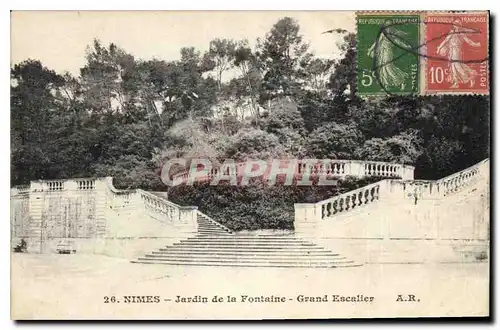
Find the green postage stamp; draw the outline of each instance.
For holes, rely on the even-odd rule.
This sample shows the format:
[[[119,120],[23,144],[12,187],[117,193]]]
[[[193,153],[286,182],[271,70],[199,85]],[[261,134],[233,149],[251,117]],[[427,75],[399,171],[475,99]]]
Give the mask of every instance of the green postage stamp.
[[[418,52],[420,36],[419,26],[421,17],[417,14],[400,13],[396,14],[382,13],[357,13],[357,90],[359,95],[395,94],[400,95],[419,94],[419,57]]]

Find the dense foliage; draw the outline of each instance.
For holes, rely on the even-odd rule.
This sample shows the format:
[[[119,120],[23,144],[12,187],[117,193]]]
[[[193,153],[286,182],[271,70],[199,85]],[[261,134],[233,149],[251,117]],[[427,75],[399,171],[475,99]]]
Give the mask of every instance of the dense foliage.
[[[381,180],[381,177],[372,177],[361,179],[347,177],[339,181],[336,187],[315,185],[309,186],[288,186],[281,184],[270,186],[264,181],[256,179],[252,180],[251,184],[246,186],[231,186],[227,184],[217,185],[211,185],[207,183],[200,183],[193,185],[182,185],[174,187],[169,190],[169,199],[181,205],[198,205],[200,210],[226,226],[234,230],[283,229],[293,229],[294,211],[294,203],[314,203]]]
[[[275,157],[311,157],[392,161],[415,165],[417,178],[436,179],[460,170],[489,156],[489,99],[485,96],[468,96],[388,97],[363,100],[356,95],[355,35],[339,29],[344,41],[338,45],[340,53],[329,59],[318,58],[310,52],[296,20],[284,17],[252,48],[246,40],[213,39],[204,55],[193,47],[181,48],[178,61],[140,60],[114,44],[104,45],[97,40],[87,49],[86,62],[78,77],[57,73],[32,59],[14,65],[11,70],[11,185],[24,184],[35,179],[99,176],[113,176],[117,187],[167,190],[160,180],[160,169],[166,160],[175,157],[193,158],[206,157],[216,161],[232,158],[239,160]],[[226,208],[224,218],[232,218],[231,212],[248,217],[236,223],[272,216],[287,198],[289,207],[293,200],[305,200],[299,189],[257,186],[246,188],[229,188],[212,198],[220,198],[222,204],[240,200],[264,206],[253,211],[243,201],[236,207]],[[199,192],[203,198],[215,188]],[[276,223],[289,222],[276,215]],[[194,196],[189,204],[199,205]]]

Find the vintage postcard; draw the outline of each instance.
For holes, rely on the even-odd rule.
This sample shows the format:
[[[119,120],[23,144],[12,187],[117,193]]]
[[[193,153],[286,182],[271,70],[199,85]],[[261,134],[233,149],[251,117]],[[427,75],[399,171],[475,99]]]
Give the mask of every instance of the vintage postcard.
[[[409,318],[434,317],[490,317],[490,139],[489,12],[477,11],[99,11],[12,11],[11,16],[10,110],[11,126],[10,246],[11,254],[11,318],[15,320],[224,320]]]

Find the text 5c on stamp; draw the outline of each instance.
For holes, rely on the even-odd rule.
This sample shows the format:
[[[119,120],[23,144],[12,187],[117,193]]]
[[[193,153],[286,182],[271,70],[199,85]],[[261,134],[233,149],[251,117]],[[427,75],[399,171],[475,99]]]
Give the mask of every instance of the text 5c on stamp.
[[[395,94],[399,95],[418,94],[420,90],[420,80],[419,55],[418,51],[420,42],[420,15],[403,13],[357,13],[357,92],[359,96]]]

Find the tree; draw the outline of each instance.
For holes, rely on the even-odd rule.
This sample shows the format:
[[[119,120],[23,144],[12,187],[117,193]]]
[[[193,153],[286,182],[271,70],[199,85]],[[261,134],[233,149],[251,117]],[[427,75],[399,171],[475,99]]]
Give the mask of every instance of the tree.
[[[330,77],[329,84],[333,94],[338,97],[344,97],[349,94],[352,99],[355,95],[356,89],[356,35],[353,33],[348,33],[343,38],[343,43],[337,44],[343,56],[340,61],[338,61],[334,64],[333,71]]]
[[[222,86],[222,77],[223,73],[233,68],[234,64],[234,56],[236,48],[236,44],[233,40],[227,39],[221,39],[217,38],[210,41],[208,53],[207,51],[204,56],[203,60],[205,65],[209,68],[212,67],[215,72],[217,85],[218,89],[220,90]]]
[[[248,45],[247,39],[242,41],[238,42],[234,55],[234,65],[240,70],[241,76],[239,79],[234,79],[238,82],[238,86],[245,86],[245,88],[239,88],[239,95],[246,95],[249,97],[252,111],[254,117],[259,117],[258,102],[257,104],[260,89],[262,85],[262,77],[261,72],[259,69],[258,60],[252,50]]]
[[[95,39],[93,44],[93,48],[87,47],[86,56],[87,63],[80,71],[82,88],[84,93],[87,106],[93,111],[103,112],[104,111],[127,111],[127,105],[133,98],[136,92],[136,79],[135,62],[134,57],[112,43],[108,47],[104,47],[99,40]]]
[[[309,148],[311,155],[319,158],[340,159],[353,159],[354,151],[363,139],[361,132],[352,124],[348,125],[331,122],[323,125],[312,132],[309,136]]]
[[[312,58],[312,54],[308,52],[309,45],[303,41],[303,37],[300,33],[300,27],[296,20],[286,17],[279,20],[272,28],[263,41],[259,41],[257,56],[259,60],[259,65],[261,70],[264,74],[263,81],[263,89],[261,92],[261,101],[267,101],[279,95],[287,96],[294,95],[303,84],[303,82],[307,75],[306,69]]]
[[[309,64],[307,68],[307,88],[318,92],[322,92],[326,90],[328,81],[327,77],[331,74],[331,69],[334,63],[332,60],[314,58]]]
[[[272,100],[270,111],[266,113],[259,121],[260,128],[278,137],[280,143],[289,154],[299,157],[305,154],[304,142],[305,130],[305,124],[296,104],[292,99],[280,98]]]
[[[14,66],[11,70],[11,149],[12,161],[11,180],[13,184],[26,183],[30,180],[54,177],[57,173],[52,172],[53,159],[55,155],[51,151],[54,135],[54,130],[58,127],[57,113],[60,109],[60,104],[55,96],[55,91],[64,84],[64,78],[43,66],[40,61],[28,60]]]
[[[283,156],[286,155],[286,151],[279,142],[279,138],[275,135],[259,129],[253,128],[244,128],[237,133],[225,146],[225,154],[227,158],[234,159],[238,161],[243,161],[255,159],[265,160],[270,158]]]
[[[414,165],[419,156],[422,154],[422,141],[418,134],[418,132],[413,130],[408,130],[392,137],[383,139],[381,138],[373,138],[366,141],[361,147],[357,148],[354,154],[357,159],[376,161],[382,161],[394,163]]]

